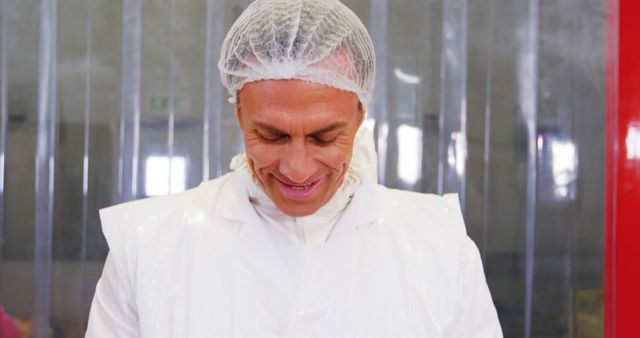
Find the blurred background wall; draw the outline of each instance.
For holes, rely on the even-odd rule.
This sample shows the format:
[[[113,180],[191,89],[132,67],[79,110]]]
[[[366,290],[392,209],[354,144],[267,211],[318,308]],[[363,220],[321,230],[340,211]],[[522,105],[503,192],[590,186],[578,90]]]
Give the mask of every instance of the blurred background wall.
[[[377,85],[366,123],[375,133],[379,153],[381,182],[392,187],[432,193],[460,192],[468,231],[482,252],[485,271],[506,337],[602,337],[603,228],[604,224],[605,0],[345,0],[367,26],[375,43],[378,66]],[[82,0],[48,1],[0,0],[0,306],[40,337],[82,337],[95,285],[108,249],[100,230],[98,209],[128,200],[182,191],[227,171],[229,159],[243,148],[232,106],[219,82],[216,64],[224,33],[250,0]]]

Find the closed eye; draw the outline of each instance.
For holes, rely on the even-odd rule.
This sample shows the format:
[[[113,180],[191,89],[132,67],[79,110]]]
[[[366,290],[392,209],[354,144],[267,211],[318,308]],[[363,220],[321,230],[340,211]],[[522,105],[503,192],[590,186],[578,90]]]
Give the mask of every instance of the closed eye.
[[[272,135],[266,136],[260,133],[258,133],[260,139],[267,143],[274,144],[285,142],[288,138],[288,136],[284,135]]]
[[[335,137],[331,139],[322,138],[318,136],[310,136],[313,143],[320,146],[325,146],[330,144],[336,140],[338,138],[336,137]]]

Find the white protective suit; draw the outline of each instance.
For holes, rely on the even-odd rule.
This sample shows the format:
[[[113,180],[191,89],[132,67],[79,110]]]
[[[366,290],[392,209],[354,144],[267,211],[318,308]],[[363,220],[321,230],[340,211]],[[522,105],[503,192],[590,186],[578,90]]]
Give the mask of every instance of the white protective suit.
[[[232,163],[233,172],[180,194],[131,202],[101,210],[103,228],[110,250],[94,297],[86,337],[190,337],[409,337],[492,338],[503,337],[484,275],[478,250],[467,235],[456,195],[439,196],[389,189],[375,183],[375,156],[371,138],[361,131],[358,136],[350,170],[341,188],[327,205],[312,216],[293,218],[280,212],[256,183],[248,170],[244,156],[237,156]]]

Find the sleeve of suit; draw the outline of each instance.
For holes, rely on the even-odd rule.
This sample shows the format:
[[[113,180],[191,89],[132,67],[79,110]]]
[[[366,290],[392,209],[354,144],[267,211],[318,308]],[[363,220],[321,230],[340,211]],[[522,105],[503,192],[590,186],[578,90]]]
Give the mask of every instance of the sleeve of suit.
[[[444,337],[457,338],[502,338],[503,336],[496,309],[487,284],[479,251],[476,245],[466,234],[463,218],[457,195],[451,194],[444,197],[446,202],[461,228],[461,237],[458,258],[459,268],[457,284],[457,297],[452,301],[456,302],[457,316],[453,321],[452,325],[445,330]]]
[[[102,276],[97,284],[91,307],[86,336],[92,338],[112,337],[117,338],[132,338],[140,336],[137,312],[135,303],[134,278],[132,270],[131,257],[126,256],[126,245],[127,235],[123,232],[125,226],[122,215],[116,210],[110,208],[101,210],[101,219],[105,236],[109,245],[110,250],[104,265]]]
[[[460,258],[461,266],[460,278],[458,282],[458,294],[457,301],[460,309],[458,318],[454,320],[454,325],[449,329],[452,331],[444,336],[455,338],[502,338],[503,336],[495,307],[487,285],[478,249],[471,239],[468,238],[462,245]]]

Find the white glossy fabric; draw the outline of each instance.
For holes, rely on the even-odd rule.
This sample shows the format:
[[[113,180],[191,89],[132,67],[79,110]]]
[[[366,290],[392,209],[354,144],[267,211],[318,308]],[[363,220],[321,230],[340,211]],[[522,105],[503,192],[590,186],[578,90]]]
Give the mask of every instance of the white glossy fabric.
[[[259,188],[238,158],[233,172],[180,194],[131,202],[101,210],[103,229],[110,251],[93,300],[86,337],[461,337],[493,338],[502,336],[495,309],[486,284],[477,248],[466,234],[456,195],[438,196],[389,189],[361,178],[367,174],[354,169],[354,184],[338,193],[318,214],[299,221],[280,214],[261,196]],[[371,169],[364,154],[369,147],[363,138],[357,143],[353,166]]]

